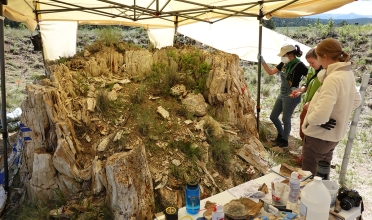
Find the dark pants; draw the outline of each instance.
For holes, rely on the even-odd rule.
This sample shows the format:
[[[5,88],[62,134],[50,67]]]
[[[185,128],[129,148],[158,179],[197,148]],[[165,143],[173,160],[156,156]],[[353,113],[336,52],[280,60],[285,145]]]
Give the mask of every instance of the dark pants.
[[[302,131],[302,125],[305,117],[307,113],[307,109],[303,108],[302,107],[302,111],[300,115],[300,135],[302,142],[303,145],[305,135],[304,134]]]
[[[302,170],[309,171],[314,175],[316,175],[318,161],[323,160],[328,162],[331,163],[333,152],[338,143],[339,142],[335,142],[327,141],[315,138],[309,136],[305,136],[302,151]]]

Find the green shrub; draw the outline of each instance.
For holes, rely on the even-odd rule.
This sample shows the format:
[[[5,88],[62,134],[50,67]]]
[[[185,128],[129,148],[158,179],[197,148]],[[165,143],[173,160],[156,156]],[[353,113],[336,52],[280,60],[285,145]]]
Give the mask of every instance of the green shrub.
[[[226,176],[229,176],[230,168],[229,170],[230,160],[232,156],[231,147],[229,141],[225,139],[218,139],[220,140],[215,140],[210,143],[210,147],[211,153],[212,158],[215,163],[216,169],[222,174]]]
[[[130,99],[131,103],[135,104],[139,104],[143,103],[143,102],[145,99],[146,90],[146,86],[143,84],[141,84],[138,89],[139,90],[137,90],[130,94]]]
[[[110,105],[111,101],[108,96],[108,92],[104,90],[99,90],[96,97],[96,107],[99,112],[104,113],[105,113],[110,109]]]
[[[150,127],[153,123],[154,125],[154,120],[152,114],[151,115],[151,110],[146,108],[142,109],[141,108],[140,106],[136,106],[136,111],[133,112],[136,112],[136,120],[139,131],[143,136],[147,136],[150,132]]]
[[[191,142],[185,141],[174,141],[176,142],[171,142],[169,143],[169,147],[173,149],[176,148],[177,148],[187,156],[187,158],[192,159],[202,159],[204,152],[201,148],[197,146],[193,146]]]
[[[193,52],[182,54],[181,56],[179,64],[180,70],[186,73],[186,80],[189,76],[190,77],[194,80],[187,80],[186,81],[185,85],[188,89],[192,89],[200,93],[204,92],[207,88],[206,87],[206,81],[208,74],[211,69],[211,65],[204,61],[203,60],[203,59],[201,51],[197,49],[196,49],[192,51]]]
[[[99,29],[98,32],[98,39],[104,43],[105,43],[106,46],[111,46],[116,44],[119,43],[119,42],[121,38],[121,31],[123,31],[119,28],[114,27],[112,28],[107,28]]]
[[[188,111],[186,107],[186,105],[181,105],[181,108],[178,108],[176,111],[178,115],[185,118],[189,120],[193,120],[194,118],[194,114]]]

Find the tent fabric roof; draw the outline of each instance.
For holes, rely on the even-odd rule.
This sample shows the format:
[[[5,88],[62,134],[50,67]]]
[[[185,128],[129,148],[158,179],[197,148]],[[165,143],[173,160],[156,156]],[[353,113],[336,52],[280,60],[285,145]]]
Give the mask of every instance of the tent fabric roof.
[[[43,21],[76,21],[80,24],[112,25],[141,26],[145,28],[161,28],[174,27],[175,17],[178,16],[178,26],[184,25],[198,21],[208,22],[212,19],[218,19],[214,22],[233,16],[244,17],[258,17],[260,10],[260,6],[259,1],[249,0],[140,0],[37,0],[11,0],[4,8],[8,13],[7,17],[13,20],[17,16],[17,21],[26,21],[30,22]],[[325,12],[337,8],[354,1],[355,0],[268,0],[262,1],[262,16],[288,18],[306,16]],[[33,28],[31,24],[26,25],[30,28]],[[39,14],[36,20],[35,13]]]
[[[259,41],[259,34],[258,36],[259,25],[256,19],[250,18],[233,17],[211,24],[200,22],[182,26],[178,28],[178,32],[214,48],[230,53],[237,54],[240,59],[257,62],[257,58]],[[278,33],[267,28],[263,27],[262,30],[262,49],[261,53],[267,63],[276,64],[280,63],[280,58],[278,55],[282,46],[288,44],[301,46],[300,48],[304,55],[300,57],[301,61],[308,65],[305,55],[311,48],[284,35]]]

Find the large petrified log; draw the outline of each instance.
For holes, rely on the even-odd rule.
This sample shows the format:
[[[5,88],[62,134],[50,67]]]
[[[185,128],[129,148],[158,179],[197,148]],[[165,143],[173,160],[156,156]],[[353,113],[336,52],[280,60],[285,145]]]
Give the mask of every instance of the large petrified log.
[[[152,180],[157,172],[150,174],[148,164],[152,157],[146,158],[144,142],[139,138],[135,141],[132,135],[124,149],[113,149],[113,146],[123,131],[130,132],[134,125],[125,126],[127,119],[123,117],[114,119],[123,122],[119,127],[97,114],[97,96],[99,89],[106,88],[111,100],[115,100],[121,94],[124,86],[134,80],[141,80],[147,77],[154,62],[163,62],[169,71],[179,71],[178,63],[174,58],[189,53],[189,49],[166,48],[152,53],[146,50],[134,49],[119,53],[111,49],[93,54],[85,53],[85,57],[78,57],[64,64],[54,65],[51,69],[50,78],[39,80],[37,84],[30,84],[25,87],[29,97],[23,102],[21,121],[31,129],[29,136],[32,140],[25,144],[24,163],[20,172],[31,198],[51,199],[55,197],[55,192],[60,191],[66,198],[78,194],[92,194],[106,197],[115,213],[115,219],[126,219],[135,216],[139,219],[151,219],[154,213],[154,200]],[[179,97],[191,112],[198,117],[195,124],[202,121],[216,128],[212,134],[217,139],[227,134],[234,135],[236,141],[244,140],[237,136],[243,133],[245,145],[238,155],[264,173],[267,165],[261,160],[267,154],[258,140],[254,112],[254,102],[248,92],[243,70],[239,66],[239,56],[219,52],[211,53],[203,51],[203,58],[212,67],[206,81],[208,91],[202,94],[192,95],[191,91],[183,90]],[[192,134],[200,130],[193,131],[177,122],[178,130],[175,139],[188,139],[194,141],[193,146],[201,146],[208,152],[208,145],[202,133]],[[177,184],[173,188],[166,180],[163,184],[157,184],[156,190],[161,191],[160,196],[167,195],[172,196],[176,195],[176,199],[159,198],[180,204],[183,200]],[[207,155],[203,163],[198,163],[199,170],[207,176],[203,181],[205,188],[211,187],[210,193],[220,188],[214,180],[204,164],[209,159]],[[181,163],[168,155],[164,157],[159,172],[168,175],[170,160],[176,167]],[[217,115],[225,120],[223,124],[208,114],[208,108],[215,108]],[[170,127],[175,119],[171,112],[165,119]],[[232,131],[231,127],[241,129]],[[159,157],[151,161],[158,162]],[[180,76],[184,73],[176,72]]]
[[[138,146],[133,146],[132,150],[128,152],[117,153],[109,157],[106,164],[107,189],[108,191],[107,197],[111,205],[114,209],[115,219],[122,220],[130,219],[135,216],[138,219],[148,220],[153,219],[153,213],[155,208],[152,179],[147,163],[145,147],[141,142]]]

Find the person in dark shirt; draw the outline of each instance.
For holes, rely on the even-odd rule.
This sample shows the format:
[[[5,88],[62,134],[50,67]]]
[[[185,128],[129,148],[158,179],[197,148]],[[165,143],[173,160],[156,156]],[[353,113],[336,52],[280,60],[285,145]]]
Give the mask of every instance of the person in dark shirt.
[[[296,94],[294,90],[298,89],[302,77],[307,75],[309,69],[297,58],[302,56],[302,52],[303,53],[298,45],[286,45],[282,47],[278,56],[281,57],[281,61],[275,68],[270,68],[264,60],[264,58],[259,54],[257,58],[260,59],[263,66],[265,70],[269,75],[273,75],[279,72],[281,80],[280,92],[276,100],[270,115],[270,119],[274,124],[276,128],[278,133],[277,137],[272,141],[274,142],[273,146],[284,147],[288,147],[288,139],[290,134],[291,128],[291,118],[294,111],[296,107],[301,101],[301,95]],[[279,117],[282,112],[283,114],[281,123]]]

